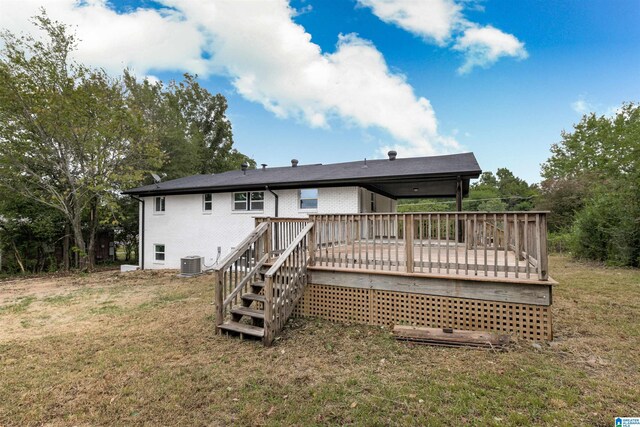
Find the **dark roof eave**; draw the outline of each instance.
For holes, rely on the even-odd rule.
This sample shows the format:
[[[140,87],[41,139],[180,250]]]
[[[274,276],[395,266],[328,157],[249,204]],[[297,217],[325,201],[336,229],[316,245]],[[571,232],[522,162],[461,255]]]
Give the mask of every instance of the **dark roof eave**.
[[[452,172],[433,174],[423,174],[381,177],[361,178],[354,178],[334,180],[312,181],[304,181],[277,183],[255,184],[238,184],[240,185],[190,187],[179,189],[164,189],[160,188],[142,191],[135,189],[123,191],[122,194],[127,195],[149,196],[154,195],[173,195],[207,193],[220,193],[238,191],[247,191],[263,189],[267,186],[273,190],[282,189],[291,189],[309,187],[333,187],[357,185],[362,186],[369,184],[382,183],[405,182],[418,180],[433,181],[440,181],[448,179],[457,179],[458,176],[464,179],[475,179],[479,177],[482,171],[478,169],[474,171]]]

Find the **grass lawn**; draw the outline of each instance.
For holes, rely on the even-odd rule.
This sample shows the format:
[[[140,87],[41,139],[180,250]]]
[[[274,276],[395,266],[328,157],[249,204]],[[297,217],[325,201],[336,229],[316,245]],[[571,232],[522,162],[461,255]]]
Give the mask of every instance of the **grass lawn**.
[[[380,425],[588,425],[613,425],[614,416],[640,416],[640,271],[579,264],[559,256],[551,257],[551,275],[561,283],[555,290],[553,307],[555,342],[536,346],[521,340],[504,352],[413,346],[396,342],[385,329],[358,325],[346,326],[315,320],[294,319],[270,349],[258,343],[213,335],[212,275],[183,280],[168,272],[99,273],[66,277],[25,279],[0,282],[0,425],[91,425],[102,424],[191,425],[301,425],[326,424]]]

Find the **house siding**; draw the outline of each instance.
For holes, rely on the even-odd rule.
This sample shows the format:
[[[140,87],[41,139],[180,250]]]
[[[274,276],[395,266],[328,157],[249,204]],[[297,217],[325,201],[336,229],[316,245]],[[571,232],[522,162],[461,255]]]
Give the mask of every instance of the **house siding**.
[[[233,212],[233,193],[213,193],[212,211],[203,213],[202,194],[165,196],[165,211],[161,213],[154,212],[154,197],[145,197],[145,235],[144,239],[145,269],[180,269],[180,258],[192,255],[202,256],[206,266],[212,266],[218,258],[218,246],[221,250],[220,258],[224,257],[255,228],[254,216],[275,216],[275,197],[269,192],[265,190],[264,211]],[[280,217],[302,218],[307,217],[309,213],[360,213],[360,187],[341,187],[339,188],[320,188],[318,192],[318,210],[299,210],[299,190],[277,190]],[[156,261],[154,250],[156,244],[165,244],[165,261]]]
[[[373,213],[371,209],[371,194],[374,194],[376,206],[376,212],[386,213],[391,212],[396,212],[397,206],[396,200],[387,197],[370,191],[364,188],[360,188],[359,194],[359,198],[361,209],[358,211],[361,213]]]

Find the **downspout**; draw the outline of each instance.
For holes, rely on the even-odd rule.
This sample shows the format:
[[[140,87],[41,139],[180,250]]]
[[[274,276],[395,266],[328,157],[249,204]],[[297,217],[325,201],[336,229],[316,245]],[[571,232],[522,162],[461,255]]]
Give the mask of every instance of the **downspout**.
[[[278,195],[274,192],[267,186],[265,186],[265,189],[273,195],[275,199],[275,213],[274,217],[278,218],[279,206],[279,199]]]
[[[139,252],[140,260],[141,270],[144,270],[144,252],[145,246],[144,248],[145,225],[145,200],[133,195],[129,196],[135,200],[136,200],[142,204],[141,225],[141,230],[140,243],[138,251]]]

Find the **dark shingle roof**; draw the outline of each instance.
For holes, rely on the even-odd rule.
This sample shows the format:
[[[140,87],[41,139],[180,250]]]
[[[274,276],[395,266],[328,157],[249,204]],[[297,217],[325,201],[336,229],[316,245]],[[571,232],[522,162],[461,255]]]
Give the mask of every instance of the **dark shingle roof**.
[[[436,156],[408,158],[399,158],[393,161],[387,160],[368,160],[364,168],[364,161],[329,164],[302,165],[295,167],[276,167],[263,169],[247,170],[245,174],[240,170],[208,175],[195,175],[127,190],[123,194],[146,195],[181,194],[211,192],[221,192],[264,189],[266,185],[274,189],[359,185],[365,186],[370,185],[400,183],[414,182],[439,181],[449,178],[461,177],[468,182],[469,178],[476,178],[481,174],[481,170],[473,153]]]

